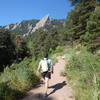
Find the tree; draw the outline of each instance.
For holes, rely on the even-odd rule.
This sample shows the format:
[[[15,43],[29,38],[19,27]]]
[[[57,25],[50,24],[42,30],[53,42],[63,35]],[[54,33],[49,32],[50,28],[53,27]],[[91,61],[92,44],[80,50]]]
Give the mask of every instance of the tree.
[[[22,59],[27,56],[29,56],[28,50],[29,51],[27,47],[27,41],[24,39],[26,38],[21,35],[16,35],[15,41],[16,49],[16,57],[17,61],[19,58]]]
[[[31,36],[28,42],[28,43],[30,46],[28,46],[30,49],[31,54],[33,54],[36,58],[40,56],[42,56],[46,53],[49,52],[50,49],[54,49],[53,50],[59,45],[63,45],[65,41],[64,37],[63,30],[60,29],[60,30],[57,28],[49,28],[49,30],[41,29],[37,30],[33,35],[34,36]],[[31,46],[33,47],[31,49],[30,45]]]
[[[90,17],[87,23],[86,32],[86,34],[81,38],[84,39],[86,45],[87,43],[90,49],[91,51],[92,49],[92,52],[97,48],[100,46],[100,7],[97,7]]]
[[[12,39],[12,34],[11,36],[12,33],[10,31],[6,30],[0,29],[0,71],[3,70],[3,66],[6,65],[7,65],[11,64],[15,57],[15,47],[14,43]]]
[[[73,38],[78,39],[80,39],[80,42],[81,42],[81,41],[80,37],[86,33],[86,30],[87,22],[90,16],[95,9],[96,7],[96,6],[100,3],[96,1],[98,0],[70,0],[72,4],[75,4],[75,9],[70,12],[67,18],[66,24],[68,21],[70,24],[69,31],[70,29],[73,33],[74,38],[73,36]],[[67,24],[66,25],[67,27]]]

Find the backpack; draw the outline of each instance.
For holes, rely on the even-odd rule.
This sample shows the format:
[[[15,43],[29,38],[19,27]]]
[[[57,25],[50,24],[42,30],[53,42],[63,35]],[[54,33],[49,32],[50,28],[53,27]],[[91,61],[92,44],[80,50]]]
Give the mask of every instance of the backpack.
[[[42,60],[41,65],[41,72],[47,72],[48,70],[48,60],[44,59],[46,60]]]

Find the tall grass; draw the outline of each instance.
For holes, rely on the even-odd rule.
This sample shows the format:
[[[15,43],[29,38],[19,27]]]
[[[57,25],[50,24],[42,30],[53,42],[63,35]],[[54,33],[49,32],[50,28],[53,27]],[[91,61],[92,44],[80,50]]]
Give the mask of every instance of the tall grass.
[[[0,100],[18,100],[18,98],[21,98],[27,90],[31,88],[31,87],[35,87],[37,85],[39,81],[39,77],[37,77],[35,73],[36,73],[36,71],[38,64],[39,60],[40,59],[36,60],[33,58],[25,58],[23,61],[18,64],[14,63],[16,64],[12,64],[12,66],[8,67],[5,68],[3,73],[1,73],[0,78]],[[62,54],[61,50],[62,51],[64,51],[64,47],[58,47],[54,50],[50,50],[50,57],[53,61],[54,64],[56,61],[56,57]]]
[[[18,64],[14,64],[11,66],[9,67],[11,68],[7,67],[5,68],[3,73],[1,73],[0,78],[0,100],[19,100],[16,98],[22,97],[26,90],[30,89],[32,87],[36,86],[39,81],[39,78],[35,75],[35,71],[37,66],[37,62],[34,59],[33,57],[33,59],[25,58],[23,61]]]
[[[75,92],[74,93],[75,100],[100,100],[100,63],[100,54],[96,55],[94,55],[90,53],[84,48],[78,48],[73,49],[64,47],[58,47],[54,50],[50,50],[50,57],[53,61],[54,64],[56,61],[56,57],[66,55],[66,57],[65,57],[68,63],[65,70],[67,77]],[[0,78],[0,100],[18,100],[18,98],[22,97],[25,92],[32,87],[36,86],[39,81],[39,79],[35,74],[37,67],[39,61],[34,59],[35,58],[25,58],[23,61],[18,64],[13,64],[10,68],[8,67],[5,68],[3,73],[1,73]]]
[[[74,90],[75,90],[75,94],[74,95],[76,100],[100,100],[100,81],[99,77],[100,73],[100,56],[91,54],[92,53],[87,52],[87,50],[86,49],[82,49],[80,52],[80,53],[77,54],[75,50],[72,54],[70,52],[69,55],[70,57],[69,62],[66,68],[67,76],[70,81],[71,85],[72,85]]]

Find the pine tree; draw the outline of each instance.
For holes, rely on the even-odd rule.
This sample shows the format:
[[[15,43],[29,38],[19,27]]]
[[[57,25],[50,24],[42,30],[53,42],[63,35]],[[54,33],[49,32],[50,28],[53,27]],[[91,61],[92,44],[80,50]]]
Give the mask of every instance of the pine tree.
[[[4,66],[4,65],[8,65],[11,64],[14,59],[15,53],[15,47],[14,43],[12,39],[12,32],[8,31],[9,30],[0,29],[0,71],[2,71]]]
[[[80,39],[80,36],[85,34],[86,32],[86,30],[87,22],[91,14],[95,9],[98,3],[96,0],[70,0],[73,5],[75,5],[75,9],[70,12],[67,20],[70,22],[71,26],[69,29],[70,30],[73,32],[73,37],[72,38],[76,39]]]
[[[86,31],[87,31],[85,35],[84,34],[83,38],[85,42],[88,46],[89,49],[93,52],[96,48],[100,47],[100,7],[97,7],[90,17],[87,23]]]

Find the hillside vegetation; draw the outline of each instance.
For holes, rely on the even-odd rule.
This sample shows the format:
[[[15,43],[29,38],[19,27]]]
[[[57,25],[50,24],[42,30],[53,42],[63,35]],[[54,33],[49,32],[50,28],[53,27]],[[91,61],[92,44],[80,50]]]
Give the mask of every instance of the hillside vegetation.
[[[25,37],[24,38],[22,34],[18,35],[19,33],[9,30],[2,29],[2,26],[0,29],[0,100],[17,100],[23,96],[27,90],[36,86],[39,82],[39,76],[36,75],[36,71],[38,64],[39,60],[43,57],[44,54],[48,52],[51,58],[52,58],[55,64],[56,60],[56,57],[60,55],[66,55],[65,59],[68,63],[65,70],[64,74],[68,77],[70,84],[73,87],[75,100],[100,100],[100,78],[99,80],[100,74],[100,21],[100,2],[97,0],[69,0],[74,8],[68,15],[66,19],[67,20],[63,20],[65,25],[64,26],[60,24],[57,20],[53,21],[53,25],[52,25],[48,27],[47,25],[47,29],[42,28],[31,34]],[[58,27],[54,27],[56,22],[57,25],[58,23]],[[21,31],[18,29],[23,34],[24,31]]]
[[[99,100],[100,98],[100,78],[99,80],[100,74],[100,70],[99,72],[100,66],[100,54],[98,54],[94,55],[87,51],[86,48],[82,48],[80,49],[76,49],[72,50],[65,52],[67,53],[66,58],[66,59],[68,62],[68,64],[66,66],[66,72],[65,70],[66,75],[69,80],[70,84],[74,91],[74,94],[75,100]]]

